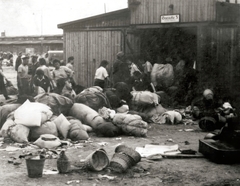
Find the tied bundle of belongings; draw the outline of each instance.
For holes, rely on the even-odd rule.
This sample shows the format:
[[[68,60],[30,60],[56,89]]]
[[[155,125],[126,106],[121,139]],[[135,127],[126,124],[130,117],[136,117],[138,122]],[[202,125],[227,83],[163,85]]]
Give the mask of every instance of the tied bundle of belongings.
[[[157,106],[159,103],[159,99],[160,99],[158,95],[149,91],[132,91],[131,93],[133,97],[132,98],[132,103],[138,105],[153,105]]]
[[[88,106],[97,111],[101,108],[104,107],[108,107],[109,109],[110,105],[109,102],[107,98],[104,93],[103,93],[101,88],[97,86],[93,87],[91,87],[84,90],[75,97],[75,103],[82,103]]]
[[[87,140],[89,138],[86,127],[82,124],[80,120],[73,118],[68,118],[70,123],[70,126],[68,134],[68,138],[72,140],[73,141],[83,140]]]
[[[54,93],[48,93],[44,94],[38,95],[34,98],[36,102],[42,103],[49,106],[52,110],[54,114],[58,115],[62,113],[62,114],[66,115],[71,107],[73,106],[73,101],[70,99],[64,96]]]
[[[160,115],[157,114],[155,115],[151,118],[154,123],[163,124],[177,124],[181,122],[182,120],[182,116],[179,112],[175,111],[167,111],[162,114]]]
[[[13,113],[9,114],[8,118],[1,129],[1,133],[3,137],[9,137],[16,142],[23,143],[27,143],[29,135],[30,129],[35,127],[39,127],[44,123],[50,119],[52,115],[52,113],[49,107],[43,104],[39,103],[34,103],[30,102],[27,100],[26,102],[13,112]]]
[[[152,70],[151,75],[151,81],[155,87],[157,86],[165,88],[167,88],[173,85],[174,81],[174,75],[173,66],[170,64],[159,64],[155,63]]]
[[[139,136],[145,137],[147,134],[148,129],[147,131],[148,124],[144,121],[142,119],[139,115],[116,113],[113,119],[113,123],[122,129],[123,132],[128,135]]]
[[[99,115],[105,119],[106,120],[112,120],[114,116],[116,113],[114,110],[109,109],[105,107],[102,108],[98,110]]]
[[[75,118],[80,120],[83,123],[92,127],[94,131],[98,134],[100,134],[107,137],[111,137],[119,135],[120,131],[119,127],[118,127],[113,124],[114,123],[108,122],[102,117],[94,110],[88,106],[80,103],[74,103],[73,107],[70,109],[69,114],[71,116],[75,117]]]
[[[59,138],[53,135],[49,134],[43,134],[45,135],[41,135],[33,144],[38,146],[40,148],[52,149],[56,148],[61,145],[61,142]]]

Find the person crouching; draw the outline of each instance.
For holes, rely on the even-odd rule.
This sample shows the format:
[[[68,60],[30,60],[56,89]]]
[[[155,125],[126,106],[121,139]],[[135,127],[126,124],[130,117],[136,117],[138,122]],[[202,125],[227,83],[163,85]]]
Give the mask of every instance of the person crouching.
[[[47,76],[44,75],[44,71],[41,69],[37,69],[36,74],[33,79],[34,93],[36,94],[45,93],[49,93],[50,91],[50,81]]]

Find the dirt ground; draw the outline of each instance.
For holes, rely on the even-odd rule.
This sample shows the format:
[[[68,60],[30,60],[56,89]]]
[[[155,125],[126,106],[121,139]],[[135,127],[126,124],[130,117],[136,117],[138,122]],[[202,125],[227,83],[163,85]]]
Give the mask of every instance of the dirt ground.
[[[18,158],[26,149],[10,152],[4,150],[6,146],[15,146],[15,144],[4,143],[0,148],[0,163],[1,167],[0,172],[0,176],[1,180],[0,185],[11,185],[16,186],[23,185],[27,186],[34,185],[42,186],[59,185],[67,185],[67,181],[74,181],[68,185],[99,186],[125,185],[138,186],[145,186],[154,185],[158,186],[165,185],[191,185],[195,186],[199,185],[208,186],[221,186],[240,185],[240,168],[239,164],[225,165],[227,164],[217,164],[212,162],[205,158],[175,159],[164,158],[158,161],[147,161],[144,159],[136,165],[123,174],[118,174],[110,172],[106,170],[100,172],[80,171],[73,171],[67,174],[44,174],[42,178],[28,178],[25,160],[22,159],[20,165],[15,165],[8,163],[9,156]],[[186,125],[182,124],[176,125],[163,125],[149,124],[149,130],[147,138],[140,138],[129,136],[122,136],[111,138],[97,137],[94,133],[90,133],[90,140],[86,143],[82,143],[78,148],[74,147],[69,147],[67,150],[67,155],[71,161],[72,165],[77,164],[78,161],[98,148],[104,148],[107,152],[109,159],[111,158],[117,145],[124,144],[133,148],[142,147],[146,144],[154,143],[155,144],[178,144],[180,148],[188,148],[198,151],[199,139],[203,139],[207,133],[201,131],[198,127],[198,125]],[[44,167],[45,170],[57,170],[56,159],[46,159]],[[14,80],[15,72],[10,68],[4,71],[9,78],[10,79]],[[113,180],[110,180],[106,178],[99,178],[99,175],[115,176]],[[193,129],[193,131],[187,132],[183,129]],[[106,142],[104,146],[99,145],[102,142]]]

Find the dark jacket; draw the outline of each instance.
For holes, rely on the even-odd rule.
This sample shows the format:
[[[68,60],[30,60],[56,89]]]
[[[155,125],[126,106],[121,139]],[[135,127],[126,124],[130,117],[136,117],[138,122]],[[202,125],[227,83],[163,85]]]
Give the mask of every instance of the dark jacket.
[[[22,64],[22,60],[20,56],[18,56],[15,63],[15,70],[18,71],[18,67]]]

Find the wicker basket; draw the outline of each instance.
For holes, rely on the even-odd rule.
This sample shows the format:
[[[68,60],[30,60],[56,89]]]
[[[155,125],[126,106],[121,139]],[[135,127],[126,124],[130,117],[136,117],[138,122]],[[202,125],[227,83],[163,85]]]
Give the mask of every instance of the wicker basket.
[[[132,165],[136,165],[137,163],[141,161],[141,157],[139,153],[133,149],[124,145],[120,145],[116,147],[115,151],[116,153],[120,153],[120,152],[125,154],[132,158],[134,160]]]
[[[132,166],[132,161],[130,157],[125,154],[121,153],[115,153],[113,156],[111,161],[110,164],[109,168],[114,171],[117,172],[122,173],[120,172],[125,172],[126,170]]]
[[[107,167],[109,164],[109,159],[107,155],[106,156],[106,151],[103,149],[99,149],[89,155],[86,159],[84,163],[86,165],[84,165],[87,169],[95,171],[100,171]]]

